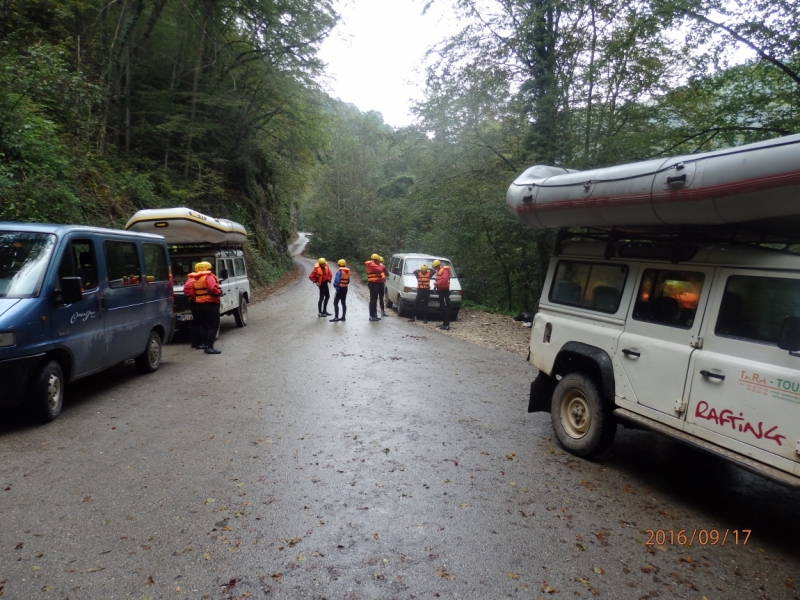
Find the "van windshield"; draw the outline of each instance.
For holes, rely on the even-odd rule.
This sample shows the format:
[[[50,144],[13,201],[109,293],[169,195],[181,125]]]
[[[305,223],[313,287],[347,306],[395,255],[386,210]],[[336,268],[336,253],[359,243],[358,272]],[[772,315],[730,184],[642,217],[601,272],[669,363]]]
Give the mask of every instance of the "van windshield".
[[[56,236],[51,234],[11,231],[0,231],[0,297],[9,298],[26,298],[38,296],[45,272],[56,241]]]
[[[411,274],[416,270],[420,269],[421,265],[425,264],[430,268],[432,268],[431,264],[434,259],[432,258],[407,258],[405,261],[404,274]],[[450,266],[451,278],[458,278],[450,261],[439,259],[442,265],[446,265]]]
[[[189,274],[193,272],[196,264],[203,261],[208,262],[212,264],[212,272],[216,271],[213,265],[216,265],[216,260],[212,255],[204,256],[173,256],[171,258],[171,263],[173,278],[173,285],[182,287],[185,283]]]

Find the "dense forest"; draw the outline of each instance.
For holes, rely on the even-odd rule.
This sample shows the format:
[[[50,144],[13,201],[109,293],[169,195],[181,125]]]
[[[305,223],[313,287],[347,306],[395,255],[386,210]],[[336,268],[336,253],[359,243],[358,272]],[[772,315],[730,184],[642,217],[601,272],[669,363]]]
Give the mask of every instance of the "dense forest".
[[[800,11],[789,0],[429,0],[418,8],[444,2],[461,25],[460,32],[431,49],[427,58],[425,99],[416,106],[417,125],[394,130],[375,112],[365,112],[327,96],[319,85],[325,69],[318,56],[319,45],[338,23],[333,0],[0,0],[0,220],[83,223],[120,227],[139,207],[184,206],[244,223],[251,234],[247,250],[251,273],[258,283],[273,279],[288,267],[287,242],[298,227],[314,232],[312,252],[335,259],[365,260],[372,252],[425,251],[451,257],[464,282],[466,298],[494,309],[519,310],[535,305],[554,233],[533,231],[519,224],[504,208],[505,192],[511,180],[531,164],[552,164],[581,169],[741,144],[800,131]]]

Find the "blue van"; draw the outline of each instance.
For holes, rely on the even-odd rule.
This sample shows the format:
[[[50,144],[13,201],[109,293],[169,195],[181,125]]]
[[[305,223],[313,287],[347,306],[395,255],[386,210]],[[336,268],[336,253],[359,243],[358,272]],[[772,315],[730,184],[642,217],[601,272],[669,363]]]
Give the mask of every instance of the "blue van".
[[[65,384],[133,358],[140,371],[147,373],[157,370],[160,364],[162,344],[169,340],[173,331],[173,290],[167,246],[163,236],[81,226],[31,224],[0,222],[0,395],[0,409],[24,404],[42,421],[52,421],[61,413]]]

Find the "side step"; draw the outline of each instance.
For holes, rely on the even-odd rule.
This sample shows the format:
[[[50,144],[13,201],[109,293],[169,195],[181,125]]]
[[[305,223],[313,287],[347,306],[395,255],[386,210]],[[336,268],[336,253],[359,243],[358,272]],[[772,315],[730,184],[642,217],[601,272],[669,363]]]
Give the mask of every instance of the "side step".
[[[800,478],[755,460],[743,456],[710,442],[706,441],[663,424],[647,417],[642,416],[623,408],[614,409],[614,415],[619,419],[662,434],[713,454],[737,466],[791,488],[800,488]]]

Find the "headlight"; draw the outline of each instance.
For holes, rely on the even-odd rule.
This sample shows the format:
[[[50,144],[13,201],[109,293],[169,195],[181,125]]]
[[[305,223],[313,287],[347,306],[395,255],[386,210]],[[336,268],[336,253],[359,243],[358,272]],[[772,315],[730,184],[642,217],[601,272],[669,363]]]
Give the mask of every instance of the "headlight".
[[[5,333],[0,333],[0,347],[6,347],[15,345],[15,334],[12,332],[7,332]]]
[[[415,293],[417,292],[417,288],[416,287],[412,287],[404,286],[403,291],[405,293]]]

